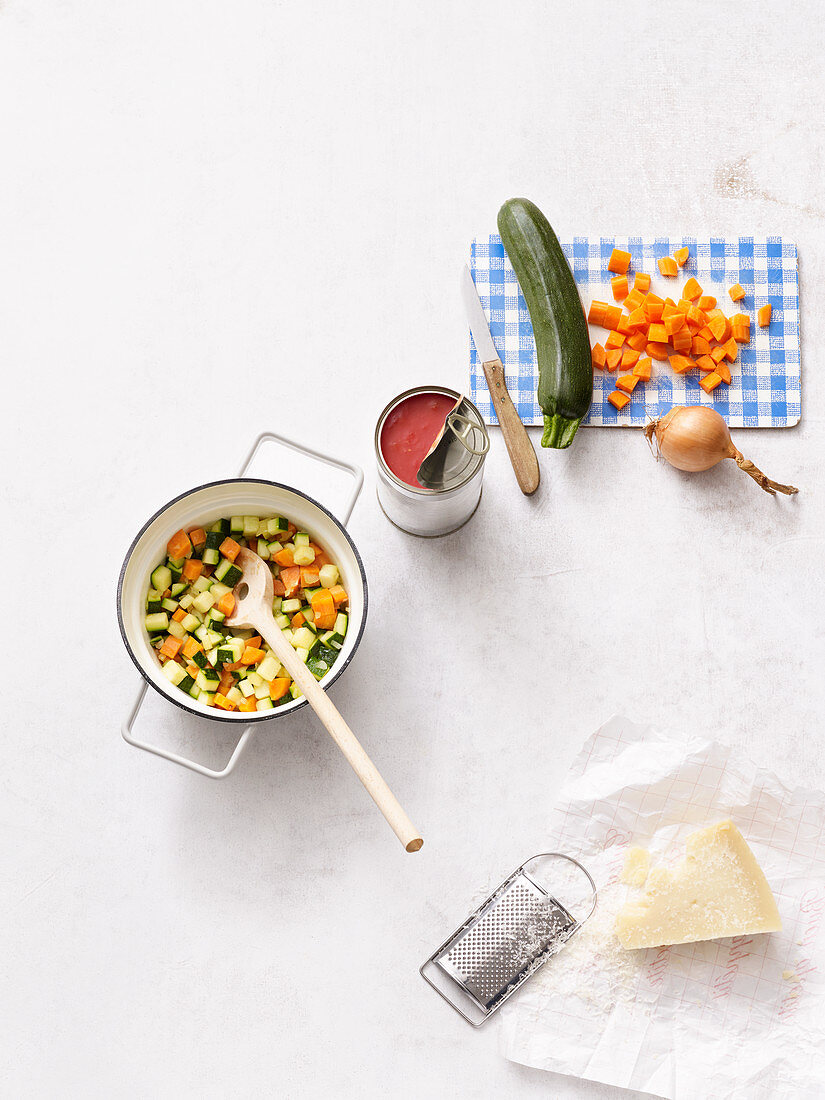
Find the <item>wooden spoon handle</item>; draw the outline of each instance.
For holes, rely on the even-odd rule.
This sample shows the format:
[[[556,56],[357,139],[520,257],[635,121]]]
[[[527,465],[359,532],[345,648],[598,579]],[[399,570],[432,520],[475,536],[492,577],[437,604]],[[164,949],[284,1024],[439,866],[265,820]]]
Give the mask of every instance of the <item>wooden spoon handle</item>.
[[[520,488],[525,495],[531,495],[538,488],[540,477],[537,457],[529,437],[509,394],[502,365],[500,359],[496,359],[482,363],[484,373],[511,462]]]
[[[407,851],[416,852],[423,846],[423,840],[375,766],[325,691],[285,638],[272,617],[260,616],[254,624],[303,693]]]

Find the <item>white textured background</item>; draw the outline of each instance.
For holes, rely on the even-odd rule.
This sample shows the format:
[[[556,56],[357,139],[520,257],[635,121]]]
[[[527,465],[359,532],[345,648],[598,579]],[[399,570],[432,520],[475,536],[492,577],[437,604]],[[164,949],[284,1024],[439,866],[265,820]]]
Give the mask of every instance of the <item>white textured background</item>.
[[[494,1027],[471,1033],[419,980],[416,966],[494,882],[543,843],[543,826],[565,770],[583,738],[617,709],[677,732],[700,730],[729,739],[792,780],[823,783],[822,495],[825,112],[820,5],[699,3],[379,2],[355,4],[4,0],[0,4],[0,336],[4,635],[0,999],[0,1093],[16,1097],[617,1097],[616,1091],[522,1069],[499,1058]],[[389,527],[374,502],[372,427],[386,400],[422,382],[465,385],[468,347],[456,281],[473,233],[492,230],[500,201],[519,192],[537,201],[562,237],[575,233],[783,233],[800,244],[804,423],[791,432],[739,432],[738,442],[773,477],[802,487],[798,499],[773,501],[730,465],[694,479],[654,464],[639,434],[584,429],[570,451],[541,453],[542,489],[531,501],[519,496],[500,439],[494,439],[480,512],[463,532],[439,542],[419,542]],[[405,857],[310,714],[280,721],[258,736],[233,778],[215,784],[126,747],[117,729],[138,682],[115,628],[114,589],[121,557],[138,527],[162,502],[198,482],[231,474],[252,436],[265,427],[290,431],[364,464],[369,480],[350,526],[367,566],[373,606],[363,646],[333,695],[424,832],[422,854]],[[159,738],[169,706],[147,712]]]

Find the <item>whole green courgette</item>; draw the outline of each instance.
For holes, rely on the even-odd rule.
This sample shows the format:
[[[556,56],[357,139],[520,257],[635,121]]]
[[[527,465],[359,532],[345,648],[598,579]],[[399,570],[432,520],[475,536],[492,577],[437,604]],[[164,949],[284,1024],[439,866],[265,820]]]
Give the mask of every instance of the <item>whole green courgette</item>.
[[[587,323],[572,272],[553,229],[539,209],[527,199],[515,198],[505,202],[498,214],[498,229],[527,304],[533,328],[539,368],[538,402],[544,414],[543,447],[564,448],[570,445],[581,421],[590,407],[593,387],[593,370]]]

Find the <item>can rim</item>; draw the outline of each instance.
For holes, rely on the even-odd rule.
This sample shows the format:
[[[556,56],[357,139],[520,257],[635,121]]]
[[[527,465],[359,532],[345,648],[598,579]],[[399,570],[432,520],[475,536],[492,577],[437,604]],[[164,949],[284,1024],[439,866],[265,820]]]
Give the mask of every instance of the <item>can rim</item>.
[[[395,484],[406,491],[427,497],[438,497],[451,493],[467,484],[483,466],[486,455],[481,455],[478,462],[464,478],[448,489],[440,490],[417,488],[398,478],[388,466],[381,451],[380,442],[381,429],[389,413],[404,400],[418,393],[437,393],[450,396],[457,400],[466,401],[478,417],[478,428],[487,436],[486,426],[478,409],[468,396],[449,387],[440,385],[420,385],[403,392],[391,400],[385,407],[378,419],[374,437],[374,445],[379,467]]]

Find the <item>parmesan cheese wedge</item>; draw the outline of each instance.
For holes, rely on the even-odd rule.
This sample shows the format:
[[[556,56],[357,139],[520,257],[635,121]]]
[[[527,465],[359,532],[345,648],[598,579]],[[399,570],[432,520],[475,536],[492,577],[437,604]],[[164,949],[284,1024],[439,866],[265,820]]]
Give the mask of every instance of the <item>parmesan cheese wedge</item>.
[[[781,930],[781,920],[769,885],[751,850],[738,829],[729,819],[690,834],[686,841],[686,860],[674,869],[656,868],[648,875],[646,892],[637,899],[628,901],[618,915],[616,931],[620,942],[627,949],[654,947]]]

